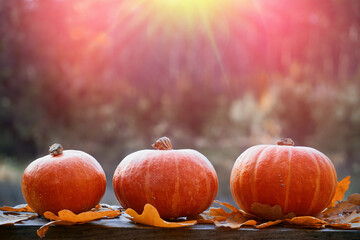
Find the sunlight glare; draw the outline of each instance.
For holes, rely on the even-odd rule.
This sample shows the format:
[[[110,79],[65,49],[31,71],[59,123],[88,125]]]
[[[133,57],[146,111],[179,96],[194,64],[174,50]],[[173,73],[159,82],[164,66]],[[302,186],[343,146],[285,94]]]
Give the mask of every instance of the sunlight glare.
[[[177,21],[175,22],[182,21],[187,24],[194,25],[199,20],[205,17],[205,18],[209,19],[215,17],[219,9],[223,9],[226,4],[229,0],[220,1],[218,0],[154,0],[149,2],[149,5],[151,5],[153,11],[160,15],[162,19],[170,22]]]

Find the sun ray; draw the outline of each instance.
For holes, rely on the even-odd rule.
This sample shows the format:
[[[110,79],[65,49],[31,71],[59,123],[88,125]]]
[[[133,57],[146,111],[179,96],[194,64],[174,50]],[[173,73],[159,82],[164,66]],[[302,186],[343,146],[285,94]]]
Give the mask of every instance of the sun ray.
[[[213,31],[211,27],[210,22],[206,14],[205,15],[203,11],[199,11],[202,13],[202,17],[203,23],[205,27],[206,33],[211,46],[213,49],[215,56],[216,59],[222,73],[223,78],[228,88],[229,85],[228,80],[228,78],[223,64],[221,55],[219,49],[217,45]]]

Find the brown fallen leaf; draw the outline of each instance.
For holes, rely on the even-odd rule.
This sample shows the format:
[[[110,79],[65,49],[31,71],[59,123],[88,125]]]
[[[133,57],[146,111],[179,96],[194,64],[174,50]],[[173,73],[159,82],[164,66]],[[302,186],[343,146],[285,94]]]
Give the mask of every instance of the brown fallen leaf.
[[[351,229],[360,229],[360,222],[355,222],[357,223],[351,223]]]
[[[295,225],[299,227],[310,228],[324,228],[327,223],[327,222],[312,216],[298,216],[300,217],[296,217],[289,219],[285,219],[285,223],[286,222],[292,225]]]
[[[335,228],[342,229],[359,229],[360,217],[360,193],[356,193],[351,195],[344,201],[338,202],[334,207],[330,207],[321,213],[320,218],[328,223],[328,226]]]
[[[46,224],[45,224],[42,226],[37,230],[37,235],[41,238],[45,237],[46,233],[51,225],[73,225],[73,223],[65,222],[67,221],[58,220],[56,221],[52,221]]]
[[[184,227],[194,225],[198,222],[195,220],[193,220],[181,222],[169,222],[162,219],[159,214],[156,208],[150,204],[146,204],[144,208],[144,212],[140,215],[134,210],[130,208],[126,209],[126,211],[125,212],[131,217],[127,217],[135,223],[140,223],[146,225],[154,226],[159,227],[169,228]]]
[[[44,213],[44,217],[48,219],[57,221],[58,220],[66,221],[72,223],[79,224],[89,222],[103,218],[111,218],[116,217],[120,215],[120,211],[92,211],[84,212],[77,214],[76,214],[69,210],[62,210],[58,212],[58,216],[57,216],[51,212],[48,211]]]
[[[118,210],[122,211],[123,209],[122,207],[115,205],[111,205],[103,203],[98,204],[94,209],[90,210],[92,211],[111,211]]]
[[[215,201],[214,202],[226,207],[231,210],[233,210],[229,213],[227,212],[221,208],[211,208],[207,211],[200,214],[206,221],[207,223],[211,223],[212,222],[218,227],[229,227],[233,229],[236,229],[246,225],[255,225],[257,222],[253,219],[251,219],[255,216],[250,215],[230,204],[225,202]]]
[[[219,201],[217,200],[214,201],[214,202],[226,207],[232,211],[243,211],[234,206],[228,203]]]
[[[350,195],[346,201],[347,202],[354,204],[358,206],[360,206],[360,195],[359,193],[355,193],[351,195]]]
[[[277,220],[275,221],[269,221],[255,226],[255,228],[260,229],[272,226],[277,225],[283,222],[283,220]]]
[[[335,206],[336,202],[342,200],[344,196],[344,194],[348,189],[351,181],[350,180],[350,176],[348,176],[346,177],[337,183],[337,186],[335,194],[331,202],[328,207],[332,207]]]
[[[218,220],[214,220],[214,224],[218,227],[229,227],[233,229],[237,229],[241,227],[246,225],[251,226],[249,225],[253,226],[257,224],[256,220],[246,218],[243,213],[239,211],[233,211],[227,216],[225,220],[220,221]]]
[[[113,218],[118,216],[122,213],[118,210],[106,211],[99,210],[102,208],[100,207],[94,207],[96,208],[89,211],[76,214],[69,210],[63,210],[59,211],[57,215],[49,211],[44,212],[44,217],[52,221],[44,225],[37,230],[37,235],[42,238],[46,233],[51,225],[69,225],[82,224],[90,222],[104,218]]]
[[[256,213],[256,215],[262,218],[260,219],[253,215],[246,213],[230,204],[222,202],[216,201],[215,202],[230,209],[232,212],[228,213],[220,208],[211,208],[199,216],[203,217],[198,221],[212,222],[219,227],[228,227],[236,229],[244,225],[252,225],[256,228],[259,229],[281,224],[288,227],[307,228],[321,228],[330,227],[342,229],[360,229],[360,193],[356,193],[349,196],[347,200],[340,202],[335,201],[336,205],[332,207],[329,207],[316,217],[314,216],[302,216],[296,217],[294,213],[291,213],[284,215],[280,206],[279,205],[271,206],[265,204],[255,203],[252,206],[252,211]],[[350,182],[350,177],[347,177],[338,183],[337,196],[335,199],[341,199],[348,187]],[[275,221],[269,221],[265,222],[262,219],[272,219]]]
[[[343,229],[355,229],[359,227],[358,225],[360,222],[360,213],[358,213],[355,211],[354,211],[349,215],[345,214],[341,214],[340,217],[335,218],[336,220],[332,219],[334,218],[329,218],[327,221],[329,226],[336,228]]]
[[[334,224],[330,224],[326,225],[328,226],[339,229],[351,229],[351,224],[347,223],[332,223]]]
[[[207,211],[204,211],[204,212],[194,217],[186,218],[189,220],[196,220],[198,224],[199,223],[213,223],[215,220],[220,221],[224,221],[229,214],[224,209],[220,208],[211,208]]]
[[[222,202],[215,200],[214,202],[226,207],[232,211],[235,212],[240,212],[246,217],[250,219],[258,219],[257,217],[242,210],[243,209],[238,209],[238,208],[228,203],[224,202]]]
[[[339,202],[333,207],[329,207],[324,212],[323,210],[321,218],[326,221],[331,223],[336,222],[338,222],[345,217],[349,215],[354,211],[359,213],[360,211],[360,194],[356,193],[351,195],[350,195],[347,200]]]
[[[5,213],[7,212],[1,212],[0,215],[0,225],[13,225],[16,223],[27,220],[36,218],[37,216],[37,214],[31,213],[23,213],[11,212]]]
[[[218,227],[228,227],[232,229],[237,229],[243,226],[253,226],[257,224],[258,223],[254,220],[249,220],[242,223],[234,221],[229,221],[228,219],[225,221],[216,221],[215,219],[214,224]]]
[[[12,207],[6,206],[0,207],[0,210],[4,211],[21,212],[35,212],[26,204],[21,204],[14,207]]]
[[[280,206],[279,205],[271,206],[267,204],[255,203],[254,202],[251,206],[251,210],[255,213],[255,215],[262,218],[262,219],[269,220],[276,220],[287,219],[292,218],[296,216],[294,212],[293,214],[292,212],[285,215],[284,215]]]

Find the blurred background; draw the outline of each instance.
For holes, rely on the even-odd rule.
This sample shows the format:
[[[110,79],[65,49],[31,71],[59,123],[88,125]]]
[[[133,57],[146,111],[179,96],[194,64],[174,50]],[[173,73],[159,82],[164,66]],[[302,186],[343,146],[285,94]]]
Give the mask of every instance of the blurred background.
[[[248,147],[259,144],[274,144],[280,137],[291,137],[296,145],[311,146],[326,154],[334,162],[339,180],[351,174],[351,185],[346,195],[360,191],[360,1],[356,0],[251,0],[10,0],[0,0],[0,205],[12,205],[23,203],[20,182],[23,171],[30,162],[47,154],[48,146],[55,142],[61,143],[65,149],[82,150],[94,156],[102,165],[107,175],[108,189],[102,202],[117,204],[112,188],[113,172],[121,160],[129,153],[150,147],[161,136],[171,137],[174,148],[193,148],[207,156],[217,170],[220,186],[217,199],[233,203],[229,187],[230,171],[237,157]]]

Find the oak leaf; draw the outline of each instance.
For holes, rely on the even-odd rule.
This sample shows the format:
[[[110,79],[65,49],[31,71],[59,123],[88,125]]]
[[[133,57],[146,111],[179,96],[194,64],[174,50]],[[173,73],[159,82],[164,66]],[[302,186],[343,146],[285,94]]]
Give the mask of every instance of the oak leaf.
[[[327,223],[327,222],[324,221],[318,218],[311,216],[301,216],[297,217],[294,217],[290,219],[285,219],[285,222],[290,223],[288,224],[299,226],[297,227],[312,228],[324,228]]]
[[[105,203],[101,203],[99,204],[94,208],[90,211],[109,211],[109,210],[111,211],[118,210],[122,211],[123,209],[122,207],[115,205],[110,205]]]
[[[0,225],[13,225],[16,223],[27,220],[36,218],[39,215],[32,213],[26,213],[8,212],[1,212],[0,215]]]
[[[335,228],[346,229],[354,229],[359,228],[360,218],[360,214],[355,211],[354,211],[349,215],[348,216],[344,215],[343,214],[341,218],[337,218],[337,221],[332,221],[328,220],[330,224],[327,224],[330,226]]]
[[[211,208],[207,211],[199,215],[204,217],[209,223],[213,222],[217,227],[229,227],[233,229],[237,229],[243,226],[247,226],[254,225],[258,222],[254,221],[256,220],[250,219],[254,216],[251,216],[243,211],[230,204],[225,202],[215,201],[214,202],[226,207],[231,210],[233,210],[229,213],[227,212],[221,208]]]
[[[228,203],[215,200],[214,202],[226,207],[232,211],[243,211],[234,206]]]
[[[116,210],[117,211],[89,211],[76,214],[69,210],[62,210],[58,212],[58,216],[57,216],[51,212],[48,211],[44,213],[44,217],[51,220],[59,220],[77,224],[80,224],[89,222],[97,220],[103,218],[112,218],[116,217],[120,215],[120,211]]]
[[[255,215],[262,218],[262,219],[269,220],[278,220],[292,218],[296,216],[295,213],[292,212],[285,215],[282,211],[281,206],[277,205],[273,206],[267,205],[269,204],[254,203],[251,205],[251,209],[255,214]]]
[[[0,207],[0,210],[4,211],[21,212],[35,212],[26,204],[21,204],[14,207],[12,207],[6,206]]]
[[[45,237],[46,233],[51,225],[75,225],[72,223],[60,220],[55,220],[57,221],[52,221],[47,223],[40,227],[37,231],[37,235],[41,238]]]
[[[273,221],[268,221],[266,222],[255,226],[255,228],[260,229],[272,226],[277,225],[283,222],[283,220],[277,220]]]
[[[346,177],[337,183],[336,191],[335,194],[328,207],[334,207],[337,201],[341,201],[344,197],[344,193],[348,190],[351,180],[350,182],[350,176],[348,176]]]
[[[44,217],[52,221],[44,225],[37,230],[37,235],[42,238],[46,233],[51,225],[69,225],[82,224],[90,222],[104,218],[113,218],[118,216],[121,214],[120,210],[111,210],[107,211],[101,210],[101,207],[97,206],[95,208],[89,211],[76,214],[69,210],[63,210],[59,211],[57,215],[49,211],[44,212]]]
[[[204,211],[204,212],[196,216],[191,218],[186,218],[189,220],[196,220],[198,224],[199,223],[213,223],[215,220],[220,221],[224,221],[227,217],[230,214],[221,208],[211,208],[207,211]]]
[[[326,209],[322,214],[321,219],[327,222],[330,227],[342,229],[360,229],[360,194],[356,193],[349,196],[347,200],[339,202],[333,207]]]
[[[329,222],[337,222],[341,221],[341,218],[343,218],[355,211],[360,213],[360,196],[359,192],[354,194],[350,195],[347,200],[339,202],[333,207],[328,208],[324,211],[322,213],[322,218]]]
[[[146,204],[144,208],[143,213],[140,215],[134,210],[130,208],[126,209],[126,214],[127,214],[131,217],[127,217],[135,223],[139,223],[141,224],[159,227],[169,228],[184,227],[194,225],[198,222],[195,220],[186,221],[180,222],[169,222],[162,219],[159,214],[156,208],[150,204]]]
[[[226,219],[222,221],[214,220],[214,224],[218,227],[229,227],[233,229],[237,229],[243,226],[253,226],[257,224],[257,223],[255,220],[246,218],[240,211],[232,211]]]
[[[228,203],[224,202],[222,202],[215,200],[214,202],[226,207],[232,211],[235,212],[240,212],[246,217],[250,219],[257,219],[257,217],[242,210]]]

